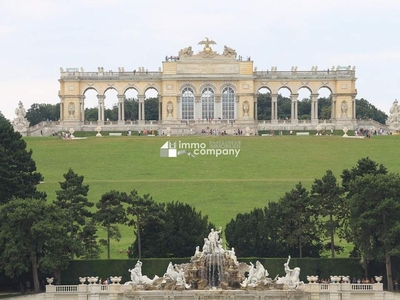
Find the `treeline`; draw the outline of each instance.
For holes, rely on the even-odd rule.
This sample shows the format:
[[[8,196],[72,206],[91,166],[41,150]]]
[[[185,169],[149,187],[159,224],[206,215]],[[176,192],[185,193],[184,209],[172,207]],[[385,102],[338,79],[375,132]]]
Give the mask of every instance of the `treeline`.
[[[32,272],[35,291],[39,291],[38,271],[47,272],[58,272],[66,267],[71,259],[77,257],[90,259],[99,257],[102,245],[106,246],[109,259],[111,241],[121,239],[119,225],[124,224],[131,226],[135,237],[129,252],[130,258],[155,257],[190,257],[193,253],[193,247],[205,244],[204,239],[215,225],[189,205],[177,202],[167,203],[158,203],[148,194],[140,195],[134,190],[128,193],[113,190],[103,194],[95,205],[86,198],[90,187],[84,184],[84,177],[69,169],[66,173],[54,200],[49,202],[45,193],[39,192],[36,188],[44,178],[36,169],[31,150],[27,151],[25,142],[19,133],[14,131],[9,121],[0,114],[0,228],[0,267],[8,276],[13,277],[28,271]],[[309,191],[300,182],[276,202],[270,202],[265,208],[256,208],[249,213],[240,213],[225,226],[226,245],[234,248],[237,256],[278,257],[290,255],[300,257],[320,257],[323,249],[329,249],[333,258],[341,249],[336,240],[337,236],[355,245],[352,255],[363,259],[365,267],[370,260],[384,261],[386,265],[388,288],[392,289],[391,257],[400,253],[400,175],[391,173],[383,166],[367,158],[361,158],[352,169],[343,170],[340,184],[329,169],[321,179],[315,179]],[[98,239],[96,230],[106,230],[106,239]]]
[[[43,121],[56,121],[60,119],[60,104],[40,104],[34,103],[27,111],[27,118],[31,126],[35,125]],[[357,119],[372,119],[384,124],[388,116],[365,99],[356,99],[356,115]],[[257,106],[258,120],[271,120],[271,99],[270,94],[259,94],[257,100]],[[291,98],[282,97],[279,93],[277,102],[278,108],[278,118],[283,119],[290,119],[291,115]],[[125,99],[124,119],[134,121],[138,119],[138,103],[137,99]],[[145,100],[145,120],[158,120],[158,98],[150,98]],[[328,98],[319,98],[318,103],[318,119],[331,119],[331,100]],[[298,102],[298,116],[300,120],[304,120],[311,119],[311,100],[306,98]],[[98,117],[98,107],[85,108],[85,121],[97,121]],[[118,108],[115,104],[111,109],[105,109],[105,120],[118,121]]]

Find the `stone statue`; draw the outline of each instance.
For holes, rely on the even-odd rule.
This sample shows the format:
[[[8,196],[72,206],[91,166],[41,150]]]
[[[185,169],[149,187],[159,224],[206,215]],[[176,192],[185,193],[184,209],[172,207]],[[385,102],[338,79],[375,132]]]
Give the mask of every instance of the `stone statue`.
[[[200,45],[204,45],[204,47],[203,51],[199,53],[201,57],[206,58],[211,58],[216,56],[218,54],[214,51],[213,51],[210,45],[212,44],[216,44],[216,42],[212,40],[208,40],[210,39],[206,37],[205,40],[199,42],[198,44]]]
[[[346,101],[342,101],[341,106],[341,117],[347,117],[347,114],[348,106]]]
[[[149,279],[145,274],[143,277],[141,267],[142,269],[142,262],[138,260],[134,268],[135,269],[131,269],[127,270],[131,273],[131,281],[124,284],[138,285],[139,284],[152,284],[154,280],[158,279],[160,277],[156,276],[152,279]]]
[[[185,56],[183,55],[192,56],[193,54],[192,47],[190,46],[185,48],[184,48],[179,51],[179,56]]]
[[[204,238],[204,244],[202,249],[203,251],[203,253],[211,253],[211,251],[210,242],[208,238]]]
[[[228,48],[225,44],[224,49],[223,55],[228,56],[235,56],[235,58],[237,54],[236,52],[233,48],[229,47]]]
[[[72,103],[70,103],[68,107],[69,114],[69,118],[74,118],[75,109],[75,105]]]
[[[23,108],[23,103],[20,101],[19,100],[18,108],[16,108],[15,113],[17,116],[18,117],[14,120],[19,122],[17,123],[22,123],[27,120],[26,119],[25,117],[26,115],[26,111],[24,107]]]
[[[168,102],[167,107],[167,117],[172,117],[173,115],[173,104],[170,102]]]
[[[277,281],[275,282],[278,284],[284,284],[290,288],[295,288],[300,285],[304,283],[299,280],[300,273],[300,269],[301,268],[297,267],[293,269],[290,269],[289,264],[291,258],[289,254],[286,264],[285,262],[284,265],[284,269],[286,274],[285,277],[279,277]]]
[[[251,264],[249,268],[248,276],[241,284],[242,287],[248,287],[246,286],[256,287],[261,283],[265,283],[269,274],[265,269],[262,264],[258,261],[256,261],[256,265],[255,266],[251,263],[249,264]]]
[[[249,105],[247,101],[243,103],[243,115],[244,117],[248,117],[249,115]]]
[[[176,281],[178,277],[178,273],[175,269],[171,261],[168,266],[165,275],[164,273],[164,277],[169,277],[171,279]]]
[[[219,239],[219,235],[221,232],[222,229],[221,226],[219,231],[214,231],[214,229],[211,229],[211,231],[208,236],[208,239],[210,243],[210,252],[212,253],[216,252],[219,248],[218,245]]]
[[[400,106],[399,108],[397,98],[393,103],[390,109],[390,115],[386,123],[388,124],[386,125],[394,125],[394,123],[396,123],[400,121]]]

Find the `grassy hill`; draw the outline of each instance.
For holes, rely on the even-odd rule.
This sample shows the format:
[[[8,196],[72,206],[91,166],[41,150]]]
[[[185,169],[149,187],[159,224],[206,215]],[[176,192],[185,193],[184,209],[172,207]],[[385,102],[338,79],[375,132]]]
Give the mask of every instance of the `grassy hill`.
[[[217,226],[224,226],[239,213],[247,212],[257,207],[263,207],[270,201],[276,201],[299,182],[309,188],[315,179],[322,177],[329,168],[339,180],[343,169],[354,167],[359,159],[367,156],[379,163],[383,164],[392,172],[400,172],[400,160],[398,159],[400,140],[400,136],[374,136],[370,139],[346,139],[339,136],[300,136],[244,137],[196,136],[190,137],[136,137],[90,137],[80,140],[61,140],[55,137],[25,137],[29,148],[33,149],[33,158],[36,162],[38,170],[44,177],[44,183],[40,185],[40,189],[47,192],[49,201],[56,199],[55,191],[60,189],[59,182],[64,180],[63,175],[70,168],[80,175],[84,176],[84,183],[90,186],[88,199],[96,203],[104,193],[113,190],[128,192],[135,188],[140,194],[150,194],[156,201],[163,202],[179,201],[190,204],[209,218]],[[192,143],[205,143],[208,148],[209,142],[233,141],[240,142],[240,152],[238,156],[223,156],[199,155],[194,158],[184,155],[173,158],[160,157],[160,148],[166,141]],[[119,243],[112,241],[112,258],[126,258],[125,250],[135,239],[131,227],[121,227],[122,239]]]

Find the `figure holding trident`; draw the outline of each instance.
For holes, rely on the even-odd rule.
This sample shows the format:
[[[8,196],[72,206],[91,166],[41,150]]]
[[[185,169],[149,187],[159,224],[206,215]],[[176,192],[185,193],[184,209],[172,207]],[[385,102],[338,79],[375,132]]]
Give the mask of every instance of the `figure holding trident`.
[[[210,243],[209,248],[211,249],[209,249],[211,253],[214,253],[216,249],[218,249],[219,234],[220,234],[222,230],[222,226],[221,228],[220,226],[218,231],[214,231],[214,229],[211,229],[211,231],[208,236],[208,239]]]

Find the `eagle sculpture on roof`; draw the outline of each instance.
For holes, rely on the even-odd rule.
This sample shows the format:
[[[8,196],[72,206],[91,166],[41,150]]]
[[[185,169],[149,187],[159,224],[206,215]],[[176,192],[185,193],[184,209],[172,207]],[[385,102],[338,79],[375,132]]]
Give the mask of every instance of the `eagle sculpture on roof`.
[[[212,49],[211,49],[210,45],[212,44],[216,44],[216,42],[212,40],[211,40],[207,37],[204,38],[206,39],[201,41],[197,44],[201,45],[205,45],[204,47],[204,51],[208,53],[209,51],[210,53]]]

